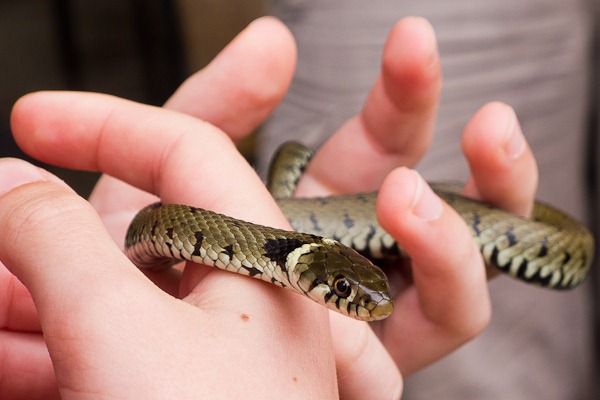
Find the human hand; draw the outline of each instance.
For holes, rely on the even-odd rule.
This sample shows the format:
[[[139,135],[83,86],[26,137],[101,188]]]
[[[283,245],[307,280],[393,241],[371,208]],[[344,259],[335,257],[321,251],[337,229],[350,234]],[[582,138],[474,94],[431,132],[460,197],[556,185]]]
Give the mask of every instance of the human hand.
[[[381,187],[378,202],[378,218],[380,223],[402,246],[411,255],[413,284],[396,295],[394,313],[387,320],[371,324],[404,375],[409,374],[451,351],[480,332],[490,319],[490,308],[482,260],[463,221],[446,205],[442,204],[417,174],[404,168],[414,166],[426,151],[432,139],[441,86],[441,69],[433,31],[427,22],[419,18],[408,18],[399,22],[392,31],[385,46],[381,73],[359,114],[349,120],[326,142],[313,159],[299,185],[297,193],[301,196],[376,190]],[[534,158],[523,137],[514,111],[508,106],[492,102],[480,109],[465,128],[462,143],[472,174],[463,191],[466,195],[479,198],[517,214],[526,215],[530,212],[537,183],[537,170]],[[332,324],[352,325],[357,323],[332,316]],[[399,286],[400,278],[392,271],[390,278],[392,286]]]
[[[350,119],[316,154],[298,188],[298,195],[314,196],[381,189],[379,207],[380,221],[412,255],[415,284],[397,296],[395,314],[386,321],[372,325],[402,372],[408,374],[453,350],[480,332],[490,319],[490,308],[482,261],[463,222],[446,205],[434,221],[418,221],[410,210],[416,185],[422,193],[429,193],[420,178],[404,169],[394,170],[397,166],[414,166],[425,153],[432,139],[441,87],[441,70],[434,35],[430,26],[422,19],[408,18],[395,25],[386,45],[381,74],[367,100],[361,113]],[[513,111],[505,105],[493,103],[482,108],[472,119],[464,131],[463,146],[473,174],[463,190],[466,195],[477,197],[513,212],[524,215],[529,214],[537,182],[537,170],[532,154],[522,139],[519,126]],[[332,315],[332,331],[336,339],[336,358],[341,365],[353,365],[340,373],[340,389],[344,398],[358,398],[382,396],[394,386],[397,378],[389,367],[377,339],[367,325]],[[178,93],[177,103],[192,105],[198,103],[191,83]],[[186,109],[193,115],[202,117],[202,113],[195,109]],[[438,246],[431,247],[431,237],[437,237]],[[373,160],[377,162],[357,162],[357,160]],[[398,277],[392,277],[392,284],[397,283]],[[384,184],[384,179],[392,171],[388,179]]]
[[[326,311],[307,299],[237,275],[191,265],[182,276],[167,275],[155,280],[160,287],[153,286],[120,252],[125,227],[137,209],[159,197],[164,201],[193,204],[269,225],[283,227],[288,226],[269,194],[226,136],[211,124],[170,111],[141,105],[102,95],[63,93],[39,93],[25,97],[14,108],[12,122],[15,138],[27,152],[48,162],[79,169],[99,170],[122,180],[105,176],[93,195],[95,210],[54,177],[21,161],[7,160],[0,162],[0,184],[31,182],[0,196],[0,224],[3,234],[0,259],[9,269],[0,268],[3,310],[0,349],[2,355],[0,398],[49,398],[62,397],[109,396],[180,398],[192,397],[321,398],[336,397],[337,387],[331,340]],[[226,95],[212,98],[213,104],[228,100]],[[272,29],[262,23],[262,35]],[[166,296],[161,288],[177,297]]]
[[[294,56],[290,38],[280,29],[280,36],[259,29],[256,23],[253,30],[249,29],[208,68],[190,79],[167,105],[214,123],[236,138],[251,130],[276,104],[287,88],[286,75],[291,78]],[[381,390],[381,395],[400,389],[397,373],[393,367],[388,367],[387,355],[366,324],[352,326],[353,322],[344,319],[333,324],[342,393],[349,397],[364,397],[365,393],[374,397],[373,386]],[[414,65],[408,64],[403,76],[401,71],[392,69],[388,74],[384,72],[379,83],[380,89],[374,89],[372,97],[378,96],[383,103],[388,102],[385,108],[372,107],[372,123],[383,117],[390,118],[388,122],[366,131],[367,136],[385,135],[398,125],[405,126],[415,124],[412,130],[420,134],[417,144],[426,145],[431,132],[439,89],[435,69],[430,79],[417,80],[412,91],[408,90],[398,99],[391,99],[386,90],[392,93],[412,87],[406,83],[412,80],[411,74],[418,78],[423,65],[416,56]],[[125,227],[135,211],[154,199],[106,175],[95,191],[92,201],[99,211],[112,236],[117,240],[122,239]],[[441,337],[452,336],[451,340],[441,341],[443,345],[435,347],[435,351],[403,357],[401,352],[395,349],[395,359],[404,371],[409,371],[454,348],[457,342],[465,340],[467,329],[456,335],[449,335],[443,321],[439,324],[438,337],[428,337],[423,347]],[[58,152],[56,156],[51,155],[65,143],[38,137],[37,148],[29,148],[30,153],[48,161],[64,165],[69,163],[70,151]],[[179,277],[160,275],[160,285],[173,294],[190,287],[204,274],[200,268],[194,268],[193,272],[184,276],[183,284],[179,285]],[[373,171],[375,186],[394,165],[414,163],[424,149],[419,150],[406,148],[387,154],[392,158],[396,155],[413,157],[413,161],[395,161],[387,163],[382,169]],[[325,187],[336,187],[318,171],[309,173],[299,189],[306,192],[319,193],[318,189],[310,188],[310,181],[314,176],[314,182]],[[246,78],[239,75],[239,60],[245,60],[245,70],[253,79],[231,79],[212,84],[220,69],[226,71],[221,76]],[[35,325],[35,312],[14,312],[9,314]],[[342,182],[335,191],[352,191],[360,189]],[[266,59],[271,60],[266,74],[259,73]],[[326,149],[315,158],[312,168],[319,163],[319,157],[326,159]],[[258,32],[262,32],[262,42],[249,40]],[[378,105],[377,101],[369,101],[361,118],[368,115],[369,104]],[[346,127],[340,130],[340,136],[347,135],[353,130]],[[392,88],[385,90],[385,79],[391,80]],[[399,76],[400,85],[396,89],[394,78]],[[48,371],[49,362],[38,364],[47,368],[39,368]],[[352,329],[352,335],[343,335],[347,328]],[[265,43],[257,49],[250,43]],[[397,346],[397,340],[392,338],[392,345]],[[390,41],[399,34],[393,32]],[[369,189],[361,179],[363,189]],[[396,45],[387,44],[393,50]],[[405,58],[412,59],[410,55],[405,54]],[[390,135],[393,139],[398,132]],[[270,57],[264,57],[264,53],[268,53]],[[470,310],[471,315],[478,310]],[[407,345],[415,347],[410,341]]]
[[[399,166],[414,166],[431,144],[441,87],[441,69],[433,32],[428,23],[419,18],[407,18],[396,25],[390,35],[385,48],[381,73],[361,112],[339,129],[315,155],[297,190],[298,195],[313,196],[381,189],[378,207],[380,222],[411,255],[414,284],[397,294],[395,312],[388,320],[371,325],[402,372],[407,375],[452,351],[477,334],[487,325],[491,312],[482,260],[463,221],[445,205],[440,205],[419,176]],[[472,119],[464,130],[463,149],[473,172],[463,191],[466,195],[477,197],[518,214],[526,215],[530,210],[537,183],[537,170],[532,154],[522,138],[514,112],[504,104],[492,103],[482,108]],[[337,363],[346,367],[339,374],[341,395],[345,398],[384,398],[398,388],[396,372],[388,366],[387,357],[369,325],[332,315],[332,332],[335,338]],[[175,97],[180,105],[197,103],[193,82],[189,82]],[[413,207],[413,196],[419,193],[425,201],[422,207]],[[201,118],[201,111],[189,107],[186,111]],[[398,287],[400,278],[391,275],[391,284]]]
[[[27,286],[36,306],[6,301],[11,332],[4,332],[3,398],[57,396],[56,383],[63,397],[110,396],[177,398],[205,397],[216,398],[257,397],[331,397],[336,395],[336,377],[330,337],[321,333],[328,330],[326,311],[306,299],[242,277],[212,269],[199,283],[181,289],[182,301],[167,295],[143,276],[124,256],[107,232],[95,210],[54,177],[18,160],[0,161],[0,176],[3,184],[27,183],[0,196],[0,226],[4,236],[0,248],[0,260]],[[196,204],[243,216],[247,201],[254,203],[255,220],[285,227],[285,222],[267,192],[224,134],[208,124],[174,113],[98,95],[43,93],[24,98],[14,107],[13,124],[17,137],[28,136],[33,144],[44,140],[56,141],[52,153],[61,158],[71,154],[70,162],[99,169],[158,194],[171,186],[163,200],[191,203],[187,161],[201,168],[192,174],[212,189],[211,204],[196,200]],[[53,360],[55,383],[46,359],[41,332]],[[232,200],[228,188],[237,187],[246,194]],[[214,156],[191,154],[190,148],[203,148]],[[13,277],[11,284],[25,293]],[[135,121],[141,129],[129,131]],[[42,368],[43,377],[32,378]],[[10,309],[14,303],[23,309]],[[143,155],[134,150],[144,147]],[[75,117],[64,117],[70,111]],[[220,176],[211,176],[216,169]]]
[[[435,196],[429,196],[424,207],[413,208],[413,193],[431,194],[419,176],[404,169],[394,170],[397,166],[414,166],[431,143],[441,86],[441,70],[433,32],[427,23],[420,19],[409,18],[402,21],[394,28],[386,45],[381,73],[360,114],[349,120],[318,152],[300,183],[297,194],[310,196],[373,190],[380,188],[379,215],[381,223],[412,254],[414,285],[401,292],[396,299],[396,311],[391,318],[373,326],[403,373],[410,373],[451,351],[480,332],[491,317],[483,264],[466,227],[453,211],[444,205],[437,209]],[[464,131],[463,146],[473,174],[464,189],[464,194],[479,198],[518,214],[526,215],[530,210],[537,183],[537,173],[534,159],[522,137],[514,112],[504,104],[492,103],[482,108],[473,118]],[[391,387],[388,383],[395,379],[378,360],[385,359],[375,337],[366,325],[332,315],[332,330],[335,337],[337,360],[357,367],[346,371],[339,389],[346,398],[374,396],[373,388],[381,388],[380,395]],[[412,210],[424,212],[425,220],[416,218]],[[179,103],[195,104],[182,96]],[[436,238],[436,246],[431,246],[431,238]],[[378,162],[357,162],[357,160],[373,160]]]

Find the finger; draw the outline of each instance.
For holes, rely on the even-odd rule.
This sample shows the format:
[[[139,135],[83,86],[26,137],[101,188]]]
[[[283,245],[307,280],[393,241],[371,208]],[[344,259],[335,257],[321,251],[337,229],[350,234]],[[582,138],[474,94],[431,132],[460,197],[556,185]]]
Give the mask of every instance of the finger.
[[[392,172],[383,185],[378,198],[378,218],[383,228],[392,235],[411,257],[414,285],[401,293],[395,304],[395,312],[386,321],[382,335],[384,343],[398,364],[403,374],[408,374],[449,352],[477,334],[487,325],[491,313],[483,263],[467,227],[461,218],[447,205],[440,200],[417,173],[403,167]]]
[[[329,314],[334,338],[334,346],[340,398],[347,400],[354,399],[399,399],[402,393],[403,381],[395,362],[381,342],[367,323],[350,319],[333,312]]]
[[[208,121],[226,132],[235,140],[239,139],[255,129],[274,109],[286,93],[292,78],[296,62],[296,49],[293,37],[283,23],[272,17],[263,17],[253,22],[243,31],[206,67],[188,79],[166,103],[165,107]]]
[[[12,124],[15,137],[23,149],[37,159],[69,168],[98,170],[126,182],[113,182],[113,188],[117,187],[108,205],[96,202],[98,209],[103,211],[121,201],[121,210],[116,216],[118,223],[113,230],[113,238],[119,246],[123,246],[126,227],[140,207],[140,201],[149,196],[139,196],[134,202],[126,199],[132,193],[121,186],[132,185],[158,196],[166,203],[178,203],[198,206],[265,225],[288,227],[282,215],[272,212],[274,205],[273,200],[254,172],[236,150],[229,138],[213,126],[188,116],[103,95],[46,92],[26,96],[15,105],[12,116]],[[154,273],[153,280],[164,290],[179,297],[187,296],[187,292],[180,292],[180,288],[190,288],[191,284],[184,282],[180,284],[178,275],[161,276],[160,281]],[[192,274],[186,278],[196,283],[208,270],[194,267]],[[257,200],[250,209],[246,206],[248,197]],[[116,222],[106,221],[110,225]]]
[[[145,290],[154,290],[149,282],[139,279],[128,279],[139,274],[107,237],[103,237],[101,223],[89,205],[57,178],[21,160],[1,159],[0,164],[0,229],[3,233],[3,239],[0,244],[0,259],[29,289],[37,309],[48,349],[54,358],[57,381],[72,387],[80,387],[76,377],[69,374],[70,369],[75,365],[91,367],[89,356],[93,346],[87,349],[90,342],[78,336],[81,320],[92,322],[88,318],[96,316],[86,305],[94,304],[101,310],[106,298],[114,298],[115,288],[114,274],[118,274],[120,282],[127,285],[129,294],[140,294],[138,289],[145,286]],[[40,353],[39,345],[34,350],[30,342],[32,371],[47,370],[49,360]],[[23,374],[21,384],[33,381],[50,389],[48,376],[39,376],[44,380],[31,379],[31,375]],[[88,323],[87,328],[94,331],[100,326]],[[101,269],[93,267],[102,260],[106,261]],[[106,314],[100,323],[107,323]],[[77,346],[79,342],[79,351],[72,349]],[[110,314],[110,308],[103,310]]]
[[[423,155],[431,140],[441,89],[441,70],[435,36],[431,25],[423,18],[405,18],[395,25],[385,45],[380,76],[372,89],[360,114],[349,120],[316,154],[299,186],[299,193],[324,194],[328,192],[353,192],[377,189],[389,171],[400,165],[413,165]],[[378,160],[368,164],[357,160]],[[330,168],[332,164],[337,165],[335,169]],[[340,171],[345,171],[340,177]]]
[[[51,361],[42,334],[27,334],[8,331],[0,331],[0,388],[0,398],[8,400],[27,399],[60,399],[59,392]]]
[[[227,211],[231,215],[262,224],[288,226],[282,215],[277,222],[268,218],[274,208],[274,202],[257,176],[225,134],[210,124],[188,116],[164,109],[142,105],[105,95],[59,92],[43,92],[25,96],[14,105],[11,122],[15,138],[23,150],[38,159],[48,163],[74,169],[101,171],[145,191],[158,196],[165,202],[174,202],[200,206],[219,212]],[[257,200],[251,208],[247,207],[246,198]],[[131,209],[131,217],[136,210]]]
[[[81,249],[79,244],[87,242],[84,235],[77,241],[75,234],[88,233],[90,224],[96,223],[102,232],[100,221],[87,202],[80,198],[60,180],[52,175],[21,160],[9,159],[0,159],[0,204],[0,229],[4,234],[4,239],[0,245],[1,260],[29,290],[37,307],[39,298],[43,299],[54,291],[64,293],[63,288],[85,292],[84,285],[73,285],[74,281],[85,282],[82,275],[108,274],[112,271],[77,268],[69,269],[67,264],[58,269],[55,265],[61,265],[61,260],[69,260],[73,254],[87,250],[101,253],[105,257],[114,258],[112,265],[125,279],[132,270],[137,277],[140,273],[131,268],[128,259],[110,241],[102,240],[101,236],[89,241],[96,244],[88,249]],[[64,243],[53,243],[51,237],[60,238],[70,233],[74,236]],[[68,223],[72,219],[81,224]],[[68,218],[81,215],[86,218]],[[38,269],[23,266],[36,265]],[[49,264],[48,269],[39,264]],[[42,316],[44,309],[37,309]],[[96,235],[95,231],[88,235]],[[31,245],[38,242],[38,246]]]
[[[509,106],[502,103],[490,103],[479,110],[473,117],[465,128],[462,142],[463,150],[469,163],[472,175],[465,190],[466,195],[480,198],[487,202],[514,213],[527,217],[531,213],[538,180],[538,172],[535,160],[522,132],[514,110]]]
[[[262,398],[270,394],[280,398],[286,389],[309,393],[309,397],[321,398],[335,391],[332,354],[327,353],[332,344],[317,327],[326,325],[326,311],[309,303],[307,299],[281,290],[272,290],[264,283],[231,274],[212,274],[197,308],[165,296],[136,269],[110,239],[93,208],[57,179],[22,161],[2,159],[0,166],[0,222],[3,239],[0,243],[0,259],[29,289],[35,302],[62,393],[98,393],[110,398],[122,394],[123,387],[130,387],[130,376],[122,372],[144,372],[133,397],[142,398],[157,396],[165,398],[214,397],[216,391],[227,397],[241,397],[237,386],[227,386],[233,359],[241,370],[251,370],[268,381],[289,383],[285,385],[267,386],[262,380],[248,379],[240,387]],[[185,365],[186,374],[177,368],[164,368],[164,359],[176,366]],[[170,385],[146,378],[161,375]],[[201,377],[190,382],[189,376]],[[295,376],[294,386],[289,384]]]

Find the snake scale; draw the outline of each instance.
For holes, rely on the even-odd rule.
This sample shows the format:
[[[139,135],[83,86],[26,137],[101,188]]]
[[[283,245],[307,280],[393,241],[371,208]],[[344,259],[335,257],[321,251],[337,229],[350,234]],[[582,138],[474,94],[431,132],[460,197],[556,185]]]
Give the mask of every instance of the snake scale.
[[[380,227],[375,218],[376,193],[365,193],[317,198],[292,198],[294,189],[312,155],[303,145],[290,143],[283,146],[274,158],[270,174],[269,189],[296,232],[287,231],[253,224],[206,210],[189,206],[153,204],[141,210],[131,223],[126,237],[125,252],[138,267],[162,268],[180,260],[189,260],[260,279],[305,295],[328,308],[357,319],[371,321],[386,318],[394,310],[386,274],[373,263],[393,261],[406,256],[395,240]],[[431,184],[434,191],[460,214],[469,227],[486,264],[525,282],[556,289],[569,289],[582,282],[588,272],[593,255],[593,237],[584,226],[565,214],[547,205],[536,202],[531,219],[522,218],[480,202],[460,195],[456,186],[447,184]]]

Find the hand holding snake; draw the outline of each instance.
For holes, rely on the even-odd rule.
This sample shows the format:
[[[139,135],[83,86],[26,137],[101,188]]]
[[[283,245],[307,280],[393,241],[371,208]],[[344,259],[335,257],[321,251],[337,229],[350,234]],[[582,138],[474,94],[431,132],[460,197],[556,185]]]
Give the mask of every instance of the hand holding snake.
[[[484,328],[490,314],[482,260],[463,221],[445,204],[436,202],[420,177],[398,165],[412,165],[425,150],[431,136],[440,83],[439,63],[429,63],[437,51],[424,45],[432,42],[430,28],[420,20],[407,20],[395,27],[386,48],[383,71],[361,114],[349,121],[317,154],[298,189],[300,194],[317,195],[375,189],[381,184],[378,212],[383,225],[413,258],[414,285],[397,294],[395,314],[376,327],[385,347],[376,340],[367,324],[331,315],[338,372],[346,377],[340,389],[349,398],[373,397],[373,388],[397,390],[397,369],[408,373],[448,352]],[[162,201],[197,205],[264,224],[286,226],[282,216],[276,213],[273,201],[224,136],[211,125],[179,114],[98,95],[64,94],[39,94],[23,99],[13,113],[13,130],[22,147],[38,159],[72,168],[100,170],[119,179],[104,176],[91,199],[116,242],[121,242],[127,225],[135,211],[156,198],[122,183],[126,182],[161,197]],[[314,397],[337,390],[334,386],[325,387],[303,386],[313,381],[336,382],[332,362],[315,369],[314,358],[332,361],[331,342],[322,338],[324,318],[320,307],[304,298],[237,276],[194,267],[185,270],[182,280],[153,276],[164,289],[186,299],[185,303],[163,296],[149,295],[150,304],[165,304],[189,315],[172,326],[211,316],[210,324],[196,324],[195,340],[200,340],[207,327],[243,320],[240,315],[269,323],[256,325],[246,337],[231,329],[222,329],[219,338],[235,344],[237,353],[256,360],[274,354],[292,358],[304,375],[298,381],[301,390],[316,390]],[[267,96],[243,79],[224,83],[215,94],[210,75],[227,68],[237,71],[240,59],[251,57],[242,46],[254,35],[263,34],[265,38],[281,38],[281,25],[263,21],[237,40],[213,64],[186,83],[166,105],[199,117],[234,134],[250,131],[278,102],[291,75],[289,41],[270,42],[283,56],[272,69],[281,73],[278,77],[265,69],[252,77],[281,83]],[[535,163],[526,145],[518,156],[507,159],[502,151],[508,134],[519,127],[510,108],[495,104],[480,110],[465,131],[465,151],[473,169],[473,178],[465,191],[524,215],[530,208],[535,188]],[[232,366],[222,365],[223,372],[205,367],[190,353],[189,368],[200,368],[218,382]],[[345,162],[351,170],[352,181],[330,175],[325,166]],[[133,286],[155,293],[119,261],[121,282],[137,281]],[[69,271],[86,282],[91,270],[98,278],[104,276],[86,265],[69,264]],[[131,299],[124,309],[140,307],[139,297],[120,291],[118,299]],[[241,109],[246,102],[231,102],[241,94],[256,93],[249,98],[255,112]],[[403,41],[424,44],[419,48],[401,54]],[[62,295],[73,288],[56,279],[51,281]],[[288,378],[286,368],[267,369],[265,373],[279,374],[282,382]],[[51,301],[40,303],[42,315],[53,316]],[[47,318],[42,321],[47,335],[59,326]],[[491,176],[506,192],[496,194],[488,183]],[[169,325],[156,344],[171,342]],[[192,107],[199,93],[210,99],[197,108]],[[357,159],[379,159],[379,163],[357,166]],[[136,326],[135,317],[121,326],[126,331]],[[32,306],[27,313],[29,321],[38,319]],[[114,282],[106,281],[106,292],[114,293]],[[60,277],[64,270],[48,268],[53,276]],[[26,265],[11,265],[18,275]],[[288,347],[290,338],[300,341],[297,347]],[[232,187],[246,195],[232,197]],[[430,237],[436,237],[438,246],[431,248]],[[258,66],[266,58],[254,55]],[[200,177],[203,185],[189,185]],[[2,248],[2,254],[19,250]],[[413,202],[416,198],[427,199],[425,203]],[[248,116],[244,121],[236,120],[238,115]],[[200,153],[197,148],[217,150]],[[484,146],[468,144],[480,140]],[[94,292],[78,291],[86,297]],[[258,381],[255,390],[265,388]],[[238,367],[246,358],[235,360]],[[364,365],[377,366],[365,371]],[[212,89],[215,96],[205,96]]]

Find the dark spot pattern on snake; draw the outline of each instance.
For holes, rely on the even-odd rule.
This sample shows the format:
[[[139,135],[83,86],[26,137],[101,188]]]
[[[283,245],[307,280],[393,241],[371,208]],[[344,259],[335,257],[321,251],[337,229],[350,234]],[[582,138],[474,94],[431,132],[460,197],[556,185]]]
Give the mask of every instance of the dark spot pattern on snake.
[[[200,231],[196,231],[194,234],[195,240],[196,238],[196,243],[194,247],[194,251],[192,253],[193,256],[201,256],[201,251],[200,253],[202,243],[204,239],[204,234]]]
[[[506,236],[508,240],[509,243],[509,247],[511,247],[518,243],[517,239],[514,233],[513,228],[509,228],[506,232]]]
[[[230,257],[231,257],[234,255],[233,244],[230,244],[230,245],[223,247],[223,253]]]
[[[242,268],[248,271],[249,275],[250,276],[252,277],[263,274],[262,273],[262,271],[254,267],[249,267],[242,265],[241,269]]]
[[[265,256],[267,257],[277,264],[283,271],[287,271],[286,264],[286,259],[289,253],[297,248],[301,246],[306,243],[298,239],[290,238],[276,238],[272,239],[267,239],[263,247]]]

